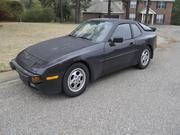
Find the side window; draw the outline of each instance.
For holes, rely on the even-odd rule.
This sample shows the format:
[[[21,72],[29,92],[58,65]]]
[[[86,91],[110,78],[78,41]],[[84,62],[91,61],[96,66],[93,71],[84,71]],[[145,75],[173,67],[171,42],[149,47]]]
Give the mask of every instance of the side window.
[[[131,24],[134,37],[136,37],[142,34],[141,33],[141,32],[139,28],[136,24]]]
[[[124,40],[131,39],[132,38],[130,26],[129,24],[122,24],[118,26],[114,32],[112,37],[114,38],[115,37],[123,38]]]

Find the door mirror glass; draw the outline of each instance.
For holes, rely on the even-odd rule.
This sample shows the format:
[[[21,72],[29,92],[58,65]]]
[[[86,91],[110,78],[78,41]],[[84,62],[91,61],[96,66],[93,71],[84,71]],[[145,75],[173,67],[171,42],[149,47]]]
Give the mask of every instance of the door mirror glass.
[[[123,42],[123,38],[113,38],[113,42],[116,43],[122,43]]]

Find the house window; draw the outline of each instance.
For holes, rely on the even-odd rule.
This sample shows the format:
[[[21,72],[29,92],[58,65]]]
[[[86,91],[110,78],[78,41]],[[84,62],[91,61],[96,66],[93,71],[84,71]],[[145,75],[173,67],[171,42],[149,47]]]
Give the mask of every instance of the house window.
[[[129,19],[134,20],[135,20],[135,14],[129,14]]]
[[[162,8],[166,9],[166,7],[167,3],[164,1],[158,1],[157,4],[157,8]]]
[[[159,24],[164,24],[164,20],[165,16],[166,15],[160,14],[156,16],[156,23]]]
[[[136,8],[137,1],[135,0],[134,0],[130,2],[130,8]]]

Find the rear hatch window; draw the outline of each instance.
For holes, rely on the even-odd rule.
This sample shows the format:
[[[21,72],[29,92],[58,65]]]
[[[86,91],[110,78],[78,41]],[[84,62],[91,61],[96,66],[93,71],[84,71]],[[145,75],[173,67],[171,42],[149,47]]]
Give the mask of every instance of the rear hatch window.
[[[156,31],[156,28],[150,27],[145,25],[141,23],[138,24],[146,31]]]

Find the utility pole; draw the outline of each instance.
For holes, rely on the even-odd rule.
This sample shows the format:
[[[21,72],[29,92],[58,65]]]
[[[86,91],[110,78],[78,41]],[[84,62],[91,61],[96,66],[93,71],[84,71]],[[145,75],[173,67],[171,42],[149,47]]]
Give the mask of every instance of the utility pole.
[[[147,3],[148,1],[146,11],[145,23],[148,24],[148,18],[149,14],[150,2],[152,1],[148,0]]]
[[[112,16],[111,15],[111,0],[108,0],[108,17]]]

